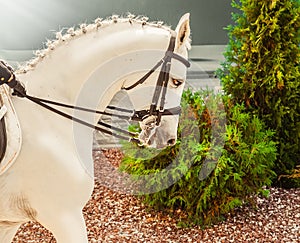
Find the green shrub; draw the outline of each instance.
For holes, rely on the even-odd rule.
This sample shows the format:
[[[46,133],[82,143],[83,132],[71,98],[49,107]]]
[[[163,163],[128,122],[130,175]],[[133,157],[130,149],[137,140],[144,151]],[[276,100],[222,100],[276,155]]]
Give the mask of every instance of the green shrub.
[[[283,174],[290,174],[300,163],[300,53],[300,7],[299,0],[259,0],[255,1],[249,0],[241,0],[239,3],[233,2],[233,6],[237,8],[239,13],[232,15],[236,25],[227,27],[229,35],[229,43],[226,51],[224,55],[226,60],[222,68],[218,72],[223,84],[225,93],[231,96],[235,103],[241,104],[245,104],[246,110],[258,116],[266,125],[270,129],[275,131],[275,140],[277,143],[278,155],[274,169],[279,177]],[[278,183],[285,187],[296,186],[300,186],[300,180],[289,181],[285,178],[284,183],[281,179]],[[273,183],[278,184],[277,178]]]
[[[271,179],[275,175],[271,168],[276,157],[275,143],[271,140],[272,132],[264,129],[263,125],[257,117],[245,112],[243,105],[233,105],[229,98],[201,92],[193,93],[189,91],[184,91],[182,103],[183,112],[180,119],[177,145],[163,150],[153,158],[149,158],[151,150],[140,148],[124,150],[128,152],[124,157],[120,168],[138,179],[140,175],[163,173],[160,177],[143,181],[143,188],[153,192],[142,196],[146,204],[158,209],[170,212],[180,209],[185,212],[185,216],[181,219],[184,224],[197,224],[206,225],[219,221],[223,215],[250,199],[252,195],[260,192],[267,193],[261,187],[271,184]],[[163,184],[172,180],[172,185],[162,190]]]

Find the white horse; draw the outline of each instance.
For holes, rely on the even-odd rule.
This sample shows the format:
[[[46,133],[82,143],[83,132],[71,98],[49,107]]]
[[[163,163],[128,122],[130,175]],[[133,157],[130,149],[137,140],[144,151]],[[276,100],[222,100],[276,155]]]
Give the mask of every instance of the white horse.
[[[52,232],[58,243],[81,243],[88,242],[86,227],[82,212],[83,208],[91,196],[94,184],[94,179],[90,167],[93,163],[92,158],[92,144],[93,130],[80,125],[73,125],[72,121],[59,116],[40,106],[23,98],[12,96],[11,99],[19,119],[22,133],[22,146],[16,161],[0,177],[0,243],[11,242],[20,225],[29,221],[36,221]],[[97,19],[94,24],[80,26],[78,30],[71,28],[64,34],[58,33],[56,40],[47,42],[47,48],[38,52],[36,58],[30,61],[27,65],[16,72],[17,79],[24,83],[28,94],[69,104],[88,104],[90,97],[86,97],[86,91],[90,92],[91,97],[96,94],[96,98],[100,97],[98,108],[103,110],[109,103],[115,93],[123,87],[128,87],[145,74],[145,67],[120,75],[111,82],[109,77],[116,73],[121,72],[127,63],[137,63],[132,59],[128,59],[126,55],[130,52],[140,60],[150,60],[151,65],[159,61],[157,54],[144,56],[145,53],[166,53],[172,34],[176,36],[174,53],[186,58],[190,40],[189,13],[182,17],[177,26],[175,32],[160,22],[149,23],[146,18],[136,18],[131,15],[124,18],[114,16],[107,20]],[[166,97],[165,108],[179,106],[182,92],[187,68],[178,60],[172,58],[170,74]],[[142,141],[156,147],[163,147],[173,143],[176,139],[178,120],[178,115],[163,116],[160,125],[151,130],[148,140]],[[134,110],[148,109],[152,98],[151,94],[136,92],[132,89],[128,92],[133,101]],[[155,86],[159,74],[155,71],[139,88]],[[77,138],[84,133],[90,137],[88,142]],[[121,59],[120,66],[110,66],[117,59]],[[100,119],[93,114],[89,119],[94,122]],[[78,134],[75,130],[80,127]],[[74,113],[80,116],[80,112]]]

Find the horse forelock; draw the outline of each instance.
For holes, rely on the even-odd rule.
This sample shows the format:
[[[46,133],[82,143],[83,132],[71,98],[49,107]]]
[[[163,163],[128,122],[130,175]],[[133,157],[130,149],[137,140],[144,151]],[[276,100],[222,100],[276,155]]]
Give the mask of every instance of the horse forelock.
[[[172,27],[165,25],[163,21],[148,21],[149,19],[148,17],[140,15],[136,16],[130,13],[125,16],[113,15],[103,20],[102,18],[96,18],[93,23],[88,24],[84,23],[80,24],[76,30],[74,27],[67,28],[63,28],[59,31],[54,34],[56,38],[52,40],[48,40],[44,45],[47,46],[43,49],[37,50],[34,53],[34,57],[24,64],[19,66],[15,73],[19,74],[23,74],[28,72],[34,70],[37,65],[47,56],[53,51],[60,46],[69,42],[86,34],[95,32],[100,31],[105,28],[110,26],[125,23],[129,23],[128,28],[133,28],[136,26],[147,26],[166,30],[170,32]]]

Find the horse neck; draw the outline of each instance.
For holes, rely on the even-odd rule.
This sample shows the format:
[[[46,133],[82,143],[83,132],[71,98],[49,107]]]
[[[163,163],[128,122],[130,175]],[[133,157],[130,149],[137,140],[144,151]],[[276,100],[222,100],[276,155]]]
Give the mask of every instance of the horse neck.
[[[61,37],[53,50],[49,50],[50,46],[47,50],[43,50],[43,55],[38,57],[38,61],[33,69],[24,74],[19,74],[18,78],[25,83],[28,94],[36,96],[74,104],[80,91],[90,76],[96,69],[110,60],[129,52],[151,49],[160,50],[165,50],[167,47],[170,33],[167,29],[149,25],[143,25],[140,23],[130,23],[127,21],[116,23],[112,23],[100,28],[91,25],[86,28],[86,33],[82,33],[77,36],[68,35]],[[100,84],[103,91],[113,84],[104,82]],[[114,85],[115,89],[119,89],[122,85],[120,81]],[[112,98],[115,92],[110,92],[110,95],[106,99]],[[103,79],[106,77],[99,77],[99,83]],[[113,67],[117,69],[120,67]]]

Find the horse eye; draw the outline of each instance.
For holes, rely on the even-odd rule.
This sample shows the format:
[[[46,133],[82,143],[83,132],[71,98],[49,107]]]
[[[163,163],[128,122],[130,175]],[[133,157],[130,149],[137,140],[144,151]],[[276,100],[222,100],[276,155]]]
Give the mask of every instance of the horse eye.
[[[181,80],[176,79],[172,79],[172,83],[175,87],[179,87],[182,83],[183,85],[183,81]]]

